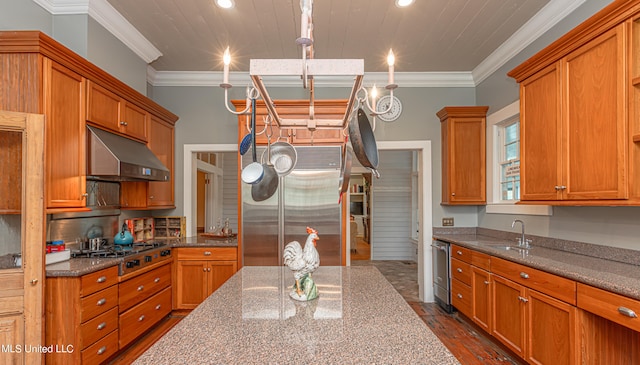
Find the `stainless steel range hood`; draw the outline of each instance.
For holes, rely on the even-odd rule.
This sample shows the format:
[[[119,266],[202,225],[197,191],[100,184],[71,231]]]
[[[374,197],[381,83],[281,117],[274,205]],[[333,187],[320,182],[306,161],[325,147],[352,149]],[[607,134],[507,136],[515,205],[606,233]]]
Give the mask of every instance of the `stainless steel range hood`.
[[[88,177],[94,177],[100,179],[120,181],[137,181],[141,180],[160,181],[166,181],[170,179],[169,171],[145,144],[128,139],[112,133],[88,126]]]

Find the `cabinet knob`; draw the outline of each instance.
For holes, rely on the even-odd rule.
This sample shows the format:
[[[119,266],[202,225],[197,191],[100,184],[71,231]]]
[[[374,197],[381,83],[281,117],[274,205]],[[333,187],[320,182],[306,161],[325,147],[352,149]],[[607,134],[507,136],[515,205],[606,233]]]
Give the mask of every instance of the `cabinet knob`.
[[[101,330],[105,328],[107,324],[105,323],[107,322],[103,322],[101,323],[97,326],[97,330]]]
[[[139,290],[139,292],[144,290],[144,285],[140,285],[137,289],[138,292]]]
[[[102,276],[100,277],[95,281],[98,283],[103,283],[107,280],[106,276]]]
[[[462,294],[458,293],[457,296],[460,300],[461,299],[463,298]]]
[[[142,314],[138,319],[139,322],[143,321],[145,318],[144,314],[143,316]]]
[[[156,304],[155,310],[160,310],[161,309],[161,305],[159,303],[157,306]]]
[[[457,195],[455,193],[451,193],[452,197],[453,196]]]
[[[160,278],[158,277],[154,279],[154,283],[159,283],[160,282]]]
[[[153,199],[156,197],[152,195],[148,197],[150,198],[148,199]]]
[[[520,275],[521,278],[525,279],[529,279],[529,275],[527,273],[523,272],[521,272]]]
[[[33,285],[36,285],[38,283],[38,279],[36,278],[31,280],[30,279],[30,283]]]
[[[483,283],[486,285],[489,285],[490,283],[490,282],[485,280]]]
[[[97,306],[101,306],[105,304],[106,304],[107,300],[104,298],[100,299],[96,304]]]
[[[128,124],[127,122],[123,121],[122,122],[121,120],[120,125],[125,126],[129,125]]]
[[[460,268],[457,268],[457,272],[461,273],[464,271]]]
[[[558,186],[557,184],[555,187],[555,190],[559,191],[560,190],[565,190],[566,188],[566,186],[562,185]]]
[[[103,346],[99,349],[98,349],[97,353],[98,355],[102,355],[107,349],[107,347],[105,346]]]
[[[459,255],[462,255],[462,251],[458,250],[455,252]]]
[[[521,296],[518,296],[518,300],[519,300],[524,303],[527,303],[529,300],[528,299]]]
[[[212,253],[209,251],[205,251],[203,254],[206,256],[211,256]]]

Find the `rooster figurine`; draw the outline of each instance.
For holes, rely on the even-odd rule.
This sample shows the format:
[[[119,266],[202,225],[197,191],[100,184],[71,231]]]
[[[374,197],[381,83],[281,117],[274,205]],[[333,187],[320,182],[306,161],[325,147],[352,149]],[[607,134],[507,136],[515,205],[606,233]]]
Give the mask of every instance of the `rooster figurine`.
[[[285,246],[283,255],[284,263],[287,266],[294,272],[295,283],[290,295],[293,299],[301,301],[309,301],[317,298],[318,294],[316,285],[311,277],[311,273],[315,271],[319,266],[320,258],[316,246],[316,241],[320,239],[316,230],[307,226],[306,230],[309,235],[306,240],[304,250],[298,241],[292,241]]]

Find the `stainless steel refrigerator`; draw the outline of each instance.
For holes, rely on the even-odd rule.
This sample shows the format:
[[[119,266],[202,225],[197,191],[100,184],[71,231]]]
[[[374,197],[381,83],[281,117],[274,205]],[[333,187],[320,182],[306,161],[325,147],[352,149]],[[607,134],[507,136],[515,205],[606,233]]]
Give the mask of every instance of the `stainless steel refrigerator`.
[[[242,229],[243,265],[250,266],[270,266],[283,265],[282,254],[285,245],[295,239],[303,246],[307,238],[306,226],[316,229],[320,238],[316,247],[319,253],[321,265],[341,265],[342,260],[341,239],[341,206],[338,202],[339,194],[339,183],[341,164],[341,146],[296,146],[297,162],[293,171],[287,176],[279,177],[278,188],[275,194],[266,200],[258,202],[252,199],[250,184],[242,183]],[[251,152],[242,155],[242,164],[243,168],[252,162]],[[266,148],[257,148],[258,160]]]

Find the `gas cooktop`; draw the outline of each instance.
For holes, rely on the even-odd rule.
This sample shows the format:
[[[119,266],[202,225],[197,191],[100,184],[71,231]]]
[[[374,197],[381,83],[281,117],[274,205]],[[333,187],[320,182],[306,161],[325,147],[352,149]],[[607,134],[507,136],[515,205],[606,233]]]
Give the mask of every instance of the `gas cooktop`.
[[[141,242],[128,245],[111,244],[107,243],[97,250],[75,250],[71,252],[71,256],[75,258],[124,258],[119,264],[119,275],[129,274],[152,264],[166,260],[171,258],[171,250],[165,242],[157,241],[151,241],[147,242]]]

